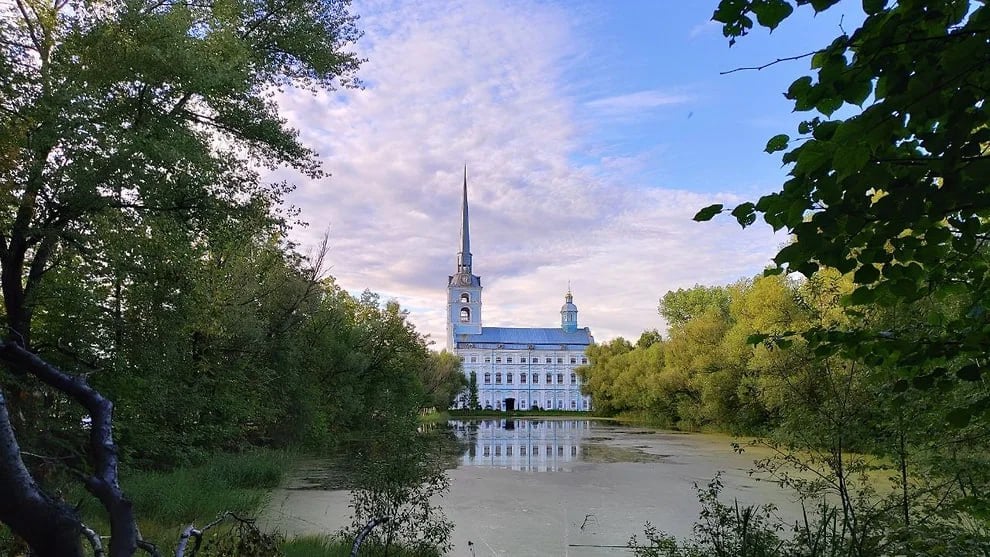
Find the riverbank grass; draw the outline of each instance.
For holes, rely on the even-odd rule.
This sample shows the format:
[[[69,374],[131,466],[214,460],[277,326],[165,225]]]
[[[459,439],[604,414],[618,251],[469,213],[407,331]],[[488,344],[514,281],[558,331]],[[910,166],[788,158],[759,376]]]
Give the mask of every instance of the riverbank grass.
[[[305,536],[288,540],[281,546],[286,557],[348,557],[351,553],[352,541],[326,536]],[[396,557],[428,557],[439,556],[439,553],[431,554],[418,553],[393,545],[385,552],[383,547],[365,544],[361,546],[359,554],[363,557],[377,557],[381,556]]]
[[[134,503],[134,510],[143,537],[167,551],[175,545],[183,528],[191,523],[202,526],[226,511],[252,518],[263,506],[272,490],[280,484],[286,471],[292,468],[297,460],[296,454],[268,449],[257,449],[238,454],[220,453],[211,456],[198,465],[166,471],[122,470],[121,483],[124,491]],[[80,489],[80,493],[74,494],[71,500],[82,501],[81,511],[84,521],[97,532],[108,533],[109,529],[105,514],[97,501]]]

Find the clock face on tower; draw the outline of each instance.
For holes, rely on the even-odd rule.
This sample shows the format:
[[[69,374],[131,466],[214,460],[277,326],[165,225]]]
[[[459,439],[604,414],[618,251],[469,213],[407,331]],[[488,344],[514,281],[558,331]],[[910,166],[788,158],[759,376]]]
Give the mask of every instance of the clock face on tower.
[[[466,285],[464,286],[470,285],[471,281],[471,277],[467,275],[461,275],[459,278],[459,283],[462,285]]]

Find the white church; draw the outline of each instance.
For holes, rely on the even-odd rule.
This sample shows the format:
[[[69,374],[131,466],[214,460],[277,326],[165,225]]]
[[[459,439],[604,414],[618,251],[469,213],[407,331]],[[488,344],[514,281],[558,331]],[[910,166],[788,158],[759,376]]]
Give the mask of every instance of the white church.
[[[465,376],[476,373],[479,402],[482,408],[499,410],[544,409],[590,411],[591,398],[581,393],[581,382],[574,368],[588,363],[585,348],[595,342],[588,328],[579,328],[577,318],[578,311],[569,288],[560,311],[561,327],[543,328],[515,328],[482,326],[482,287],[480,277],[473,274],[470,246],[467,182],[465,173],[462,206],[461,246],[457,258],[457,273],[448,277],[447,318],[447,349],[461,357]],[[456,403],[459,408],[467,406],[467,394]]]

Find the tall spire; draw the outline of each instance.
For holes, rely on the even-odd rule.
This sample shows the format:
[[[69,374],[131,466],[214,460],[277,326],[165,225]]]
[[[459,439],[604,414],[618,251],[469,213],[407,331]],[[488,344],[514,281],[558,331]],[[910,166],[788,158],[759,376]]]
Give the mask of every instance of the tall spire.
[[[464,169],[462,209],[461,244],[458,256],[458,273],[466,273],[471,274],[471,267],[472,265],[470,247],[469,224],[469,216],[467,194],[466,163]]]

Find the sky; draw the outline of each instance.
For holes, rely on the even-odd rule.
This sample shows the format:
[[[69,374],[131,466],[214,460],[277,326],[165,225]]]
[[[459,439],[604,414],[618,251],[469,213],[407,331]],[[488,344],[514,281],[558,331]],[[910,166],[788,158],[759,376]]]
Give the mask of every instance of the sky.
[[[816,16],[805,8],[772,33],[760,28],[731,47],[711,18],[715,0],[556,0],[361,0],[351,6],[365,34],[354,48],[366,60],[359,72],[364,88],[317,93],[289,90],[278,98],[286,119],[318,153],[328,176],[315,181],[282,169],[269,177],[297,184],[289,199],[309,225],[291,232],[304,251],[329,230],[329,273],[353,294],[368,289],[400,302],[419,331],[429,334],[438,349],[444,346],[447,277],[456,271],[463,172],[467,166],[474,273],[482,278],[484,326],[559,327],[562,299],[570,283],[582,327],[588,326],[598,342],[621,336],[635,340],[643,330],[667,328],[656,308],[665,292],[695,285],[727,284],[760,273],[787,238],[761,223],[743,230],[729,216],[698,224],[691,219],[698,209],[715,202],[730,205],[779,189],[787,175],[779,157],[762,152],[769,138],[781,132],[793,135],[802,117],[782,95],[792,81],[808,72],[809,60],[781,63],[759,71],[723,72],[821,48],[862,16],[855,1]]]

